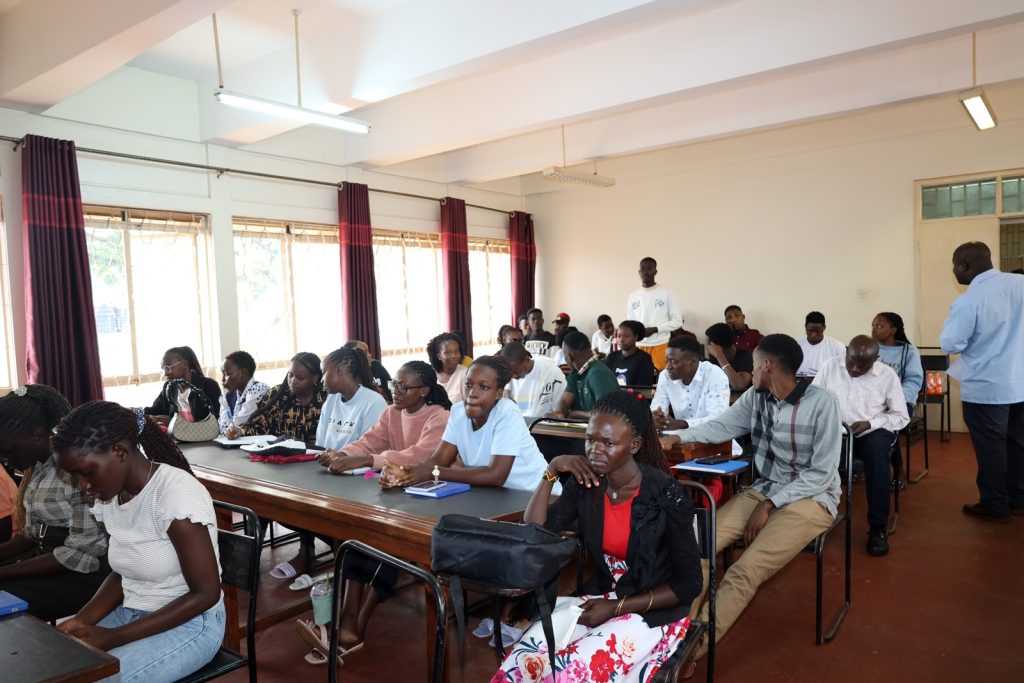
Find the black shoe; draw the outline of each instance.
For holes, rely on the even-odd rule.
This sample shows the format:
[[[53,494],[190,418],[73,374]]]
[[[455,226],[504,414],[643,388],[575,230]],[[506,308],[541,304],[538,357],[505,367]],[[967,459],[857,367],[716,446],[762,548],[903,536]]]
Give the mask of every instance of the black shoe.
[[[979,503],[964,505],[962,509],[965,514],[996,523],[1004,524],[1008,524],[1010,521],[1009,515],[1005,516],[999,516],[989,510]]]
[[[885,556],[889,551],[889,545],[887,539],[887,533],[885,529],[881,527],[873,527],[869,532],[867,547],[869,555],[877,557]]]

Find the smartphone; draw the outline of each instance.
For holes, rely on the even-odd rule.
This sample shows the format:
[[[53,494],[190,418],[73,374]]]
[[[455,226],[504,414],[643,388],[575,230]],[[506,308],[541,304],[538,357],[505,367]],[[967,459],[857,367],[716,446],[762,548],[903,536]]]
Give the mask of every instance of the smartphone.
[[[445,486],[446,482],[442,481],[437,481],[429,480],[407,487],[412,488],[425,492],[433,491]]]
[[[733,458],[730,456],[714,456],[712,457],[704,458],[693,461],[698,464],[707,465],[714,465],[729,462]]]

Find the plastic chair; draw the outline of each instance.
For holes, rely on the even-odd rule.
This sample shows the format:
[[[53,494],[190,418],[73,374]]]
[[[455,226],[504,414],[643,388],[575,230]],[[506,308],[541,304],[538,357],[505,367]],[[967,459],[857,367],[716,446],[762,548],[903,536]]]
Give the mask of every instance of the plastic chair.
[[[242,533],[232,530],[218,529],[218,545],[223,584],[248,591],[248,605],[246,623],[246,655],[222,646],[212,660],[199,670],[182,679],[177,683],[195,683],[212,680],[248,665],[250,683],[257,683],[257,667],[255,651],[255,625],[261,543],[260,520],[251,509],[214,500],[214,507],[243,515]],[[227,618],[234,619],[236,615],[228,614]]]

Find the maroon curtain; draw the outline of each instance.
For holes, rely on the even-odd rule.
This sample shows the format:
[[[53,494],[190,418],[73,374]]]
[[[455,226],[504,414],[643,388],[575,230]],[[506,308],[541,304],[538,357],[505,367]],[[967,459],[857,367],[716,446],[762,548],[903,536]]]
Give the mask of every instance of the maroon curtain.
[[[357,339],[364,341],[374,357],[380,358],[381,351],[372,242],[372,234],[367,185],[345,182],[339,189],[339,232],[342,290],[345,313],[345,328],[346,340]]]
[[[24,138],[22,165],[23,197],[22,215],[26,326],[26,366],[28,382],[47,384],[61,392],[73,406],[104,398],[86,238],[74,142],[29,135]]]
[[[515,210],[510,216],[509,229],[512,287],[512,323],[514,324],[518,317],[534,307],[535,287],[536,248],[534,238],[534,226],[531,214]]]
[[[466,354],[472,356],[473,345],[472,330],[472,319],[466,212],[465,200],[446,197],[441,201],[441,226],[442,260],[444,275],[444,293],[446,304],[448,330],[457,332],[464,338],[466,346]]]

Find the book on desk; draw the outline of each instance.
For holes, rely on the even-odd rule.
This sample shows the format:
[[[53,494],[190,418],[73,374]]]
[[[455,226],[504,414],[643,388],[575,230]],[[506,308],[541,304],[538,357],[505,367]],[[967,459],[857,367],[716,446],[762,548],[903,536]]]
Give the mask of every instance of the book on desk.
[[[736,458],[714,464],[705,464],[698,461],[689,461],[673,465],[672,469],[698,474],[708,474],[729,475],[749,467],[750,461],[745,459]]]
[[[442,498],[462,493],[471,489],[470,485],[465,483],[439,481],[435,483],[434,481],[427,481],[420,484],[406,487],[403,492],[413,495],[434,498]]]
[[[0,615],[5,615],[27,611],[28,605],[26,601],[6,591],[0,590]]]

